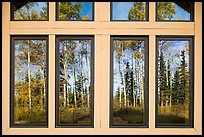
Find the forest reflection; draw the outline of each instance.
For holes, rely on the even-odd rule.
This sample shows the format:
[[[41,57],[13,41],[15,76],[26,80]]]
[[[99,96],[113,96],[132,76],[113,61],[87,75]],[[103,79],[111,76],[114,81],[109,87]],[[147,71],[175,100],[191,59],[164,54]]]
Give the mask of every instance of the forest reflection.
[[[190,101],[189,94],[189,42],[188,40],[184,41],[180,40],[175,41],[171,40],[161,40],[159,41],[158,50],[158,124],[182,124],[189,125],[189,113],[190,115],[189,108],[189,99]]]
[[[44,125],[46,124],[46,116],[47,118],[46,111],[47,104],[46,102],[47,98],[46,97],[46,62],[46,40],[15,40],[15,80],[14,103],[14,124],[33,124],[40,123]]]
[[[145,41],[143,40],[114,40],[113,45],[113,76],[113,98],[113,125],[118,125],[141,124],[144,123],[144,85],[145,87],[144,80],[144,64],[145,60],[144,53],[145,52],[144,47]]]
[[[59,107],[59,123],[61,124],[72,125],[91,125],[91,105],[90,101],[91,97],[90,93],[91,79],[91,70],[90,66],[92,62],[91,55],[91,40],[63,40],[59,42],[59,76]]]

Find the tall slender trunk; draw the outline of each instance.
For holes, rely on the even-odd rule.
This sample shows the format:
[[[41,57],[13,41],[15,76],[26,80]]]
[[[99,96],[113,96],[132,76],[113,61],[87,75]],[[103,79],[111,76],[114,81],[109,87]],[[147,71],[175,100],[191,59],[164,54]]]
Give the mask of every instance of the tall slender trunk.
[[[123,80],[123,84],[124,98],[124,107],[126,108],[127,103],[126,90],[126,85],[124,72],[122,72]]]
[[[86,57],[86,65],[87,69],[86,67],[86,74],[88,86],[90,84],[89,81],[89,67],[88,54],[88,50],[87,46],[89,45],[86,45],[86,52],[87,50]],[[87,107],[89,107],[89,88],[86,84],[85,86],[87,90]]]
[[[134,103],[135,98],[134,93],[134,75],[135,77],[134,73],[135,75],[134,70],[134,66],[133,62],[134,64],[133,60],[134,56],[133,58],[134,49],[132,52],[132,88],[131,101],[131,106],[132,104],[135,108],[135,101]]]
[[[69,93],[68,82],[67,85],[66,91],[67,93],[66,92],[67,98],[66,96],[67,101],[66,99],[67,105],[68,108],[69,106]]]
[[[63,105],[65,109],[67,107],[66,102],[66,83],[64,83],[64,102]]]
[[[41,105],[43,109],[45,105],[46,93],[46,89],[45,80],[45,76],[43,75],[45,75],[43,67],[42,68],[42,76],[43,84],[41,92]]]
[[[64,67],[64,78],[65,82],[64,83],[64,108],[68,107],[67,106],[67,100],[68,100],[67,96],[68,86],[67,87],[68,81],[68,52],[67,54],[68,50],[67,52],[67,47],[68,46],[64,45],[64,59],[63,63]]]
[[[174,74],[170,72],[170,97],[169,106],[173,105],[172,104],[172,74]]]
[[[45,82],[46,82],[44,75],[43,76],[44,81],[43,85],[44,89],[43,87],[43,109],[45,107],[46,103],[46,86]]]
[[[126,109],[127,101],[126,92],[126,88],[125,75],[123,70],[122,73],[123,84],[124,98],[124,106]],[[124,48],[123,50],[123,44],[122,47],[122,55],[123,57],[123,52]],[[123,58],[122,57],[122,59],[123,59]]]
[[[80,63],[81,73],[81,88],[82,86],[81,93],[81,106],[83,109],[84,102],[84,98],[83,93],[84,91],[83,84],[84,86],[83,81],[83,73],[82,69],[83,71],[82,66],[82,56],[80,54],[80,58],[81,64]]]
[[[73,77],[73,89],[74,99],[74,103],[75,109],[77,106],[76,95],[75,82],[76,80],[75,75],[75,71],[74,64],[72,65]]]
[[[158,59],[157,60],[158,64],[158,68],[156,69],[158,69],[158,73],[156,74],[158,77],[158,85],[157,90],[158,88],[158,95],[159,93],[158,98],[158,103],[159,101],[158,106],[159,107],[160,106],[162,102],[161,101],[162,93],[161,95],[160,84],[161,83],[159,73],[160,75],[160,58],[161,52],[159,47],[158,48]],[[159,45],[161,44],[159,41]]]
[[[135,76],[135,80],[136,78],[135,83],[136,87],[135,94],[135,105],[134,105],[136,108],[137,104],[137,95],[138,89],[137,91],[138,85],[137,76],[138,78],[137,74],[138,74],[136,63],[137,65],[136,61],[136,57],[135,59],[135,72],[134,70]]]
[[[120,109],[122,105],[121,106],[122,101],[121,103],[122,94],[121,92],[122,92],[120,88],[119,102]],[[118,61],[119,65],[119,73],[121,76],[122,78],[122,74],[120,68],[120,57]]]
[[[32,105],[31,92],[31,78],[30,65],[30,50],[28,53],[28,81],[29,85],[28,85],[29,99],[29,109],[31,109]]]

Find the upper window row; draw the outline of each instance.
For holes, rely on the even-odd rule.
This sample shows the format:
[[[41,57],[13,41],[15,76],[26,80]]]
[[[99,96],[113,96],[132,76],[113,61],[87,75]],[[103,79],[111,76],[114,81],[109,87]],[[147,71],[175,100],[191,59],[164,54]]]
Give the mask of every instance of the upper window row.
[[[111,2],[111,21],[148,21],[149,15],[148,2]],[[156,21],[193,21],[193,18],[194,6],[193,2],[156,2]],[[72,20],[83,21],[87,20],[92,21],[94,20],[94,3],[92,2],[57,2],[56,7],[56,20],[61,21],[70,21]],[[12,10],[11,15],[11,20],[35,20],[41,21],[48,20],[49,15],[48,6],[49,2],[12,2],[11,7]]]

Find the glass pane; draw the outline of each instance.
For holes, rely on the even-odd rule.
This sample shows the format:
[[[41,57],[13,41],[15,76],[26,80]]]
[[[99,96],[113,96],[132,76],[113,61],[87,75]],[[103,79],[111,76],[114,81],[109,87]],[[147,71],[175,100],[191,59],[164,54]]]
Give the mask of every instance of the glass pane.
[[[190,95],[189,86],[189,75],[190,77],[189,70],[189,48],[190,41],[188,40],[159,40],[158,47],[159,51],[158,52],[158,124],[161,125],[190,125],[189,116],[190,115],[189,108],[189,99],[190,101],[189,93]]]
[[[34,125],[46,125],[47,123],[47,116],[46,112],[47,110],[47,106],[46,99],[47,101],[46,74],[46,40],[16,40],[14,41],[15,51],[15,80],[14,85],[15,83],[14,92],[14,124],[21,125],[25,124]]]
[[[157,20],[183,20],[190,21],[191,19],[192,13],[192,9],[193,7],[191,2],[157,2]]]
[[[48,17],[47,2],[13,2],[12,5],[14,6],[12,6],[14,14],[14,20],[47,20]]]
[[[59,42],[59,92],[58,90],[59,98],[58,106],[59,112],[59,120],[58,118],[59,125],[63,125],[84,126],[91,126],[92,121],[90,117],[93,117],[91,113],[91,105],[92,107],[91,100],[91,65],[92,61],[91,54],[91,40],[63,40]]]
[[[146,2],[112,2],[112,20],[133,20],[137,21],[141,20],[145,20],[147,19],[146,14]]]
[[[93,2],[58,2],[58,20],[93,20]]]
[[[145,117],[144,110],[144,99],[145,75],[144,68],[145,58],[144,54],[145,50],[144,47],[145,41],[143,40],[114,40],[113,45],[113,93],[112,91],[113,96],[113,100],[112,104],[113,108],[113,116],[112,121],[113,121],[112,125],[126,125],[124,126],[142,124],[146,121],[144,121]]]

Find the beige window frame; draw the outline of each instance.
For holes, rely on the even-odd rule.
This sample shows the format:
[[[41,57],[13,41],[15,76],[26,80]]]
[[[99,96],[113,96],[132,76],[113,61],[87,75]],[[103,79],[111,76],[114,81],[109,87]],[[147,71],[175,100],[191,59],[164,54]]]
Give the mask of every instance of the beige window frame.
[[[155,22],[155,2],[149,2],[149,21],[145,22],[110,22],[110,2],[95,2],[95,14],[94,21],[87,22],[79,21],[63,21],[65,22],[55,21],[55,2],[49,2],[49,21],[10,21],[10,2],[3,2],[2,5],[2,58],[2,133],[5,134],[125,134],[129,135],[146,134],[202,134],[202,2],[195,2],[194,22]],[[149,128],[109,128],[109,113],[110,73],[110,35],[149,35]],[[95,73],[94,77],[95,81],[94,86],[94,128],[55,128],[55,35],[94,35],[95,55]],[[48,128],[9,128],[10,118],[9,102],[10,96],[10,35],[43,35],[49,35],[49,77],[48,81],[49,87],[49,101],[48,105],[49,115],[49,123]],[[194,128],[155,128],[155,59],[156,51],[155,47],[156,41],[155,39],[157,35],[195,35],[194,42],[195,47],[194,56],[194,124]]]

